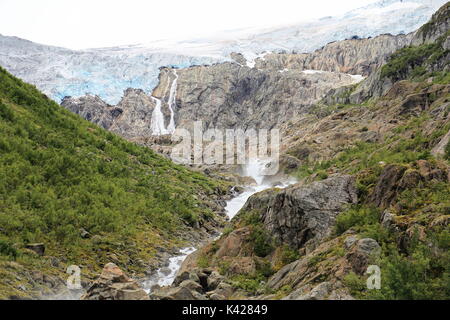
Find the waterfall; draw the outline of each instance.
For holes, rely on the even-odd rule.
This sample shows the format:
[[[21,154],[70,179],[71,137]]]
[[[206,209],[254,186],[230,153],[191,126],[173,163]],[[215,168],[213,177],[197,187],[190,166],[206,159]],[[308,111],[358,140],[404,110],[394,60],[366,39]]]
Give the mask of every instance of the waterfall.
[[[271,187],[271,185],[263,183],[265,175],[265,169],[270,160],[254,159],[249,159],[248,163],[244,166],[244,176],[248,176],[253,178],[256,182],[256,186],[250,186],[246,187],[244,191],[236,197],[228,201],[225,210],[227,215],[231,220],[245,204],[249,197],[258,192],[262,191]]]
[[[170,90],[168,105],[170,112],[170,121],[167,130],[172,135],[175,131],[174,112],[176,105],[176,98],[177,84],[178,76],[176,70],[173,70],[175,77],[172,83]]]
[[[169,259],[165,267],[158,269],[156,273],[151,276],[150,278],[143,282],[144,289],[147,293],[151,293],[151,289],[154,285],[165,286],[171,285],[176,276],[177,273],[182,263],[186,258],[189,254],[193,253],[196,249],[192,247],[188,247],[180,250],[180,255],[173,256]]]
[[[156,98],[152,96],[153,97],[151,97],[156,104],[156,105],[153,111],[151,121],[151,130],[153,135],[162,135],[170,133],[165,129],[164,122],[164,116],[161,110],[161,100]]]
[[[256,181],[257,185],[247,186],[243,192],[230,200],[228,200],[225,209],[227,215],[231,220],[242,208],[250,197],[254,194],[272,187],[272,184],[263,182],[266,170],[266,165],[270,163],[270,159],[250,159],[244,168],[244,175],[252,177]],[[197,249],[190,247],[186,247],[180,251],[180,254],[172,257],[167,262],[165,267],[159,269],[148,279],[144,283],[144,287],[147,292],[151,292],[152,286],[157,285],[163,286],[170,285],[175,278],[178,271],[186,257]],[[284,188],[296,182],[295,180],[287,180],[277,187]]]
[[[176,97],[178,74],[177,76],[176,70],[173,70],[175,77],[171,85],[169,93],[168,106],[170,113],[170,119],[169,124],[166,129],[164,122],[164,116],[161,110],[161,106],[162,104],[161,100],[152,96],[153,101],[155,101],[156,105],[153,111],[151,121],[151,130],[153,135],[158,135],[173,134],[175,131],[175,123],[174,119],[176,103]]]
[[[265,176],[265,173],[266,165],[270,163],[270,158],[269,160],[255,159],[249,159],[248,163],[247,164],[244,169],[245,175],[253,178],[257,184],[257,185],[261,185]]]

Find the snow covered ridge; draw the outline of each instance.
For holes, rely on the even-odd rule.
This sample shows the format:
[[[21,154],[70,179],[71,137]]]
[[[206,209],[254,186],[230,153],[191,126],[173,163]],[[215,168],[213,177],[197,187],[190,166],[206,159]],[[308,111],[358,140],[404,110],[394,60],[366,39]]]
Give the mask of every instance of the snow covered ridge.
[[[424,24],[446,0],[384,0],[337,17],[328,17],[312,22],[251,32],[226,33],[214,38],[195,39],[188,41],[165,41],[132,46],[83,50],[77,51],[38,44],[14,37],[0,36],[0,65],[15,75],[35,85],[58,102],[65,96],[81,96],[87,93],[97,95],[110,104],[117,104],[126,88],[142,89],[149,94],[157,84],[160,66],[172,66],[178,68],[228,61],[231,52],[243,53],[248,67],[254,67],[256,58],[264,59],[262,52],[274,52],[287,51],[310,52],[321,47],[330,42],[356,37],[370,37],[385,33],[395,34],[412,32]]]

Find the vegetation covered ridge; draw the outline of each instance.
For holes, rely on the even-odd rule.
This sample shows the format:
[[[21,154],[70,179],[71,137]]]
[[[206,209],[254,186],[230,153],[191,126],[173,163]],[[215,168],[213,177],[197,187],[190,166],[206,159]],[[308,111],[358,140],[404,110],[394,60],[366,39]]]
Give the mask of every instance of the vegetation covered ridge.
[[[35,289],[36,281],[29,281],[29,275],[34,271],[55,275],[63,274],[67,265],[82,265],[84,276],[94,275],[105,262],[113,261],[130,273],[142,274],[157,253],[156,247],[170,247],[179,244],[188,227],[196,227],[215,220],[214,199],[228,191],[228,185],[221,181],[212,179],[175,164],[147,148],[129,142],[71,113],[49,99],[32,85],[27,84],[0,68],[0,289],[0,298],[6,298],[11,295],[26,296]],[[41,257],[25,247],[31,243],[44,243],[46,256]]]

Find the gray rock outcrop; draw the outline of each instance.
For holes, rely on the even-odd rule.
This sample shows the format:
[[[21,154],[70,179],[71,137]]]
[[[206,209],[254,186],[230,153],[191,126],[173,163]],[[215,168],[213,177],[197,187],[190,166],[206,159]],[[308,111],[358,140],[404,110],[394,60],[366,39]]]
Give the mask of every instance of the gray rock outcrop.
[[[86,294],[81,297],[81,300],[149,300],[148,294],[141,288],[137,282],[131,279],[116,265],[112,263],[108,263],[104,267],[103,271],[99,277],[87,290]]]
[[[268,54],[262,59],[258,59],[256,63],[257,68],[273,70],[281,70],[285,69],[292,70],[320,70],[332,72],[337,72],[367,76],[381,66],[393,52],[409,44],[412,38],[413,34],[393,36],[389,34],[385,34],[372,38],[343,40],[331,43],[311,53],[297,54]]]
[[[89,95],[77,98],[70,97],[66,97],[62,100],[61,105],[69,110],[94,123],[106,129],[116,133],[130,140],[138,140],[144,137],[150,137],[152,134],[150,126],[152,114],[155,104],[150,97],[143,90],[137,89],[127,89],[124,93],[123,97],[117,106],[112,106],[103,101],[100,97]]]
[[[314,246],[322,239],[329,235],[334,225],[336,216],[342,211],[345,205],[351,204],[357,202],[357,195],[353,176],[343,175],[345,176],[335,176],[322,181],[314,182],[306,186],[298,185],[294,185],[283,190],[276,192],[269,190],[255,195],[250,198],[242,210],[246,211],[251,210],[257,211],[260,215],[260,218],[265,228],[275,239],[288,244],[294,248],[299,248],[306,245]]]

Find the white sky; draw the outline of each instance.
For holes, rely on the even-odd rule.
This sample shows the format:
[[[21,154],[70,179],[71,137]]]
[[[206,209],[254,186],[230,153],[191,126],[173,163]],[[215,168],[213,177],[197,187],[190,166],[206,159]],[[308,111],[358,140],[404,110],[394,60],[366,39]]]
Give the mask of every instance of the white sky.
[[[0,34],[20,37],[40,43],[77,49],[143,43],[164,39],[184,39],[212,35],[218,31],[255,27],[269,27],[305,21],[332,15],[334,16],[377,1],[374,0],[205,0],[85,0],[0,0]]]

